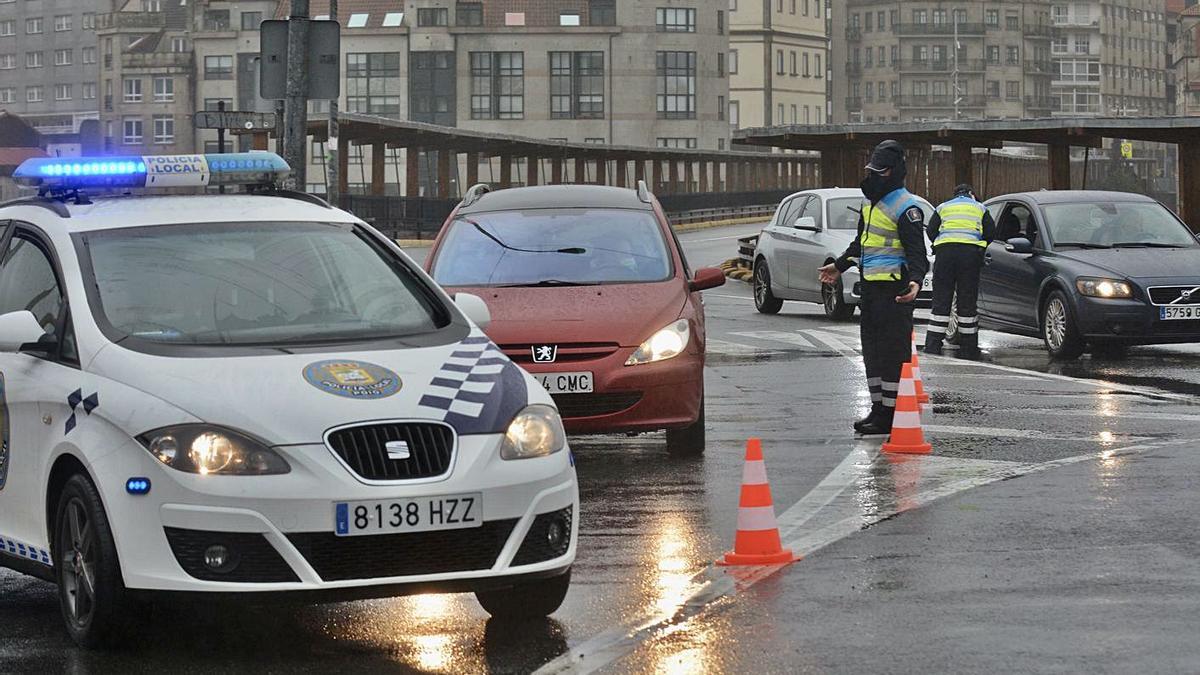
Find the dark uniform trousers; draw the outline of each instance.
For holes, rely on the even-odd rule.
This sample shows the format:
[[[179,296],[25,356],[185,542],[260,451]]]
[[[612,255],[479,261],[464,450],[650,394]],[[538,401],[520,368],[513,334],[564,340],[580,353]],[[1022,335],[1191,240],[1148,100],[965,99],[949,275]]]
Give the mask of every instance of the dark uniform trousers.
[[[954,300],[957,295],[957,313],[960,349],[974,351],[978,345],[977,304],[980,276],[986,248],[974,244],[946,243],[935,247],[935,258],[933,278],[932,311],[927,333],[926,345],[941,345],[946,333]]]
[[[913,303],[897,303],[896,297],[908,291],[908,281],[863,281],[860,286],[860,309],[861,313],[860,332],[865,370],[873,404],[882,404],[888,414],[893,413],[903,364],[910,360],[912,351]]]

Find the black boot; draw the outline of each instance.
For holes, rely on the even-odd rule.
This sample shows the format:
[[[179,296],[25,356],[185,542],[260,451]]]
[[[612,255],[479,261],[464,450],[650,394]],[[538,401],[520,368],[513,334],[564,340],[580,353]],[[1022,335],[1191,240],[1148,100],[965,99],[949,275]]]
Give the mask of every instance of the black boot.
[[[881,403],[873,403],[870,413],[864,418],[855,422],[853,426],[854,430],[861,433],[861,428],[874,422],[883,412],[883,407]]]
[[[889,435],[891,431],[894,414],[894,408],[884,408],[879,415],[856,430],[863,436],[874,436]]]
[[[940,339],[932,338],[928,338],[923,350],[925,354],[936,355],[943,355],[943,341]]]
[[[967,339],[968,336],[964,336],[960,340],[957,356],[959,358],[970,360],[978,360],[982,356],[978,345],[977,339]],[[977,338],[977,336],[972,335],[971,338]]]

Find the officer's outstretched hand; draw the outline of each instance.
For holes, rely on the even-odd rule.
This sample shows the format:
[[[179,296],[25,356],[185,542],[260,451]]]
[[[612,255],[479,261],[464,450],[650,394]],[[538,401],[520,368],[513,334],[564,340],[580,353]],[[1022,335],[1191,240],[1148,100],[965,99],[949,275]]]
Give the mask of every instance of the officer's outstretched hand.
[[[836,267],[836,266],[833,262],[818,269],[820,281],[825,284],[832,284],[837,282],[841,275],[840,271]]]
[[[909,281],[909,289],[907,293],[897,296],[895,301],[898,303],[910,303],[915,300],[919,292],[920,288],[919,284]]]

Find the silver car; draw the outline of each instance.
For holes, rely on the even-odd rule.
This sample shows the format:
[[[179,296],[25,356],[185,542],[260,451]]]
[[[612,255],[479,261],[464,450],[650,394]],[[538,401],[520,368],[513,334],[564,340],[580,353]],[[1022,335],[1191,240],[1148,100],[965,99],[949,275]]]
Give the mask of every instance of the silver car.
[[[857,290],[859,275],[857,268],[848,269],[835,285],[821,284],[816,269],[833,261],[844,252],[856,235],[860,209],[865,196],[858,188],[829,188],[802,191],[789,196],[781,202],[772,219],[759,235],[753,259],[753,281],[755,305],[758,311],[767,314],[779,313],[784,300],[821,303],[830,318],[843,320],[851,317],[859,301]],[[932,274],[926,276],[917,301],[918,306],[929,307]],[[926,221],[933,215],[934,207],[918,196],[918,204],[925,213]],[[927,256],[931,253],[926,240]]]

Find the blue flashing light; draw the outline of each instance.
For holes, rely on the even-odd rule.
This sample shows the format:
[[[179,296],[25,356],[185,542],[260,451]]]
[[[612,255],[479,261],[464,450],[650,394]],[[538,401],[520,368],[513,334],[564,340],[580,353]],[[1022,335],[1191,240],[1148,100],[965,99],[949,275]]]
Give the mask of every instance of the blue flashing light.
[[[37,158],[26,160],[13,173],[13,180],[21,185],[62,190],[94,188],[173,187],[202,187],[208,185],[231,184],[261,185],[278,183],[291,172],[289,165],[275,153],[254,151],[243,153],[228,153],[136,156],[93,158]]]
[[[149,478],[143,477],[134,477],[128,479],[125,485],[126,492],[132,495],[144,495],[149,493],[151,488],[151,482]]]

